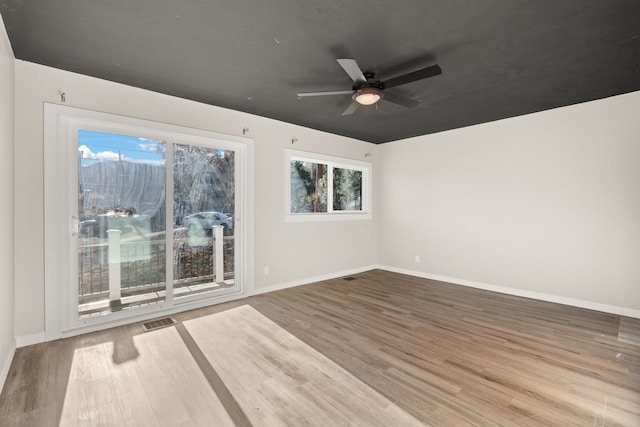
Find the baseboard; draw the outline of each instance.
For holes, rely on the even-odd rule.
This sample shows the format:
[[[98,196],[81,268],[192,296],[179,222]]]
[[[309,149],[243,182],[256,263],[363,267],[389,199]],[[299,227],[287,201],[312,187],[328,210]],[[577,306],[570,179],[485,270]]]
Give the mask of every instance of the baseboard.
[[[640,318],[640,310],[637,310],[624,307],[615,306],[577,299],[548,294],[489,284],[451,277],[438,275],[405,269],[382,265],[378,265],[377,268],[387,271],[433,280],[481,289],[505,294],[561,304],[581,308],[634,318]]]
[[[67,337],[122,325],[160,316],[193,309],[213,304],[211,301],[201,301],[193,304],[177,306],[171,309],[140,316],[139,317],[123,319],[109,323],[108,326],[101,324],[86,328],[82,328],[64,332],[61,337]],[[260,294],[274,291],[341,277],[371,270],[377,268],[376,264],[363,267],[325,275],[306,278],[294,281],[269,286],[253,290],[251,294],[239,296],[241,298],[247,296]],[[40,343],[47,341],[46,340],[45,332],[35,334],[18,336],[16,339],[18,348]],[[239,298],[235,295],[224,299],[219,299],[214,303],[217,304]]]
[[[377,269],[433,280],[506,294],[550,302],[623,316],[640,319],[640,310],[633,309],[554,295],[495,285],[412,270],[383,265],[371,265],[353,269],[276,284],[254,289],[251,295],[256,295],[333,279]],[[4,381],[4,377],[8,371],[15,349],[39,343],[45,342],[45,334],[43,332],[16,337],[8,364],[0,373],[1,385]]]
[[[171,307],[159,310],[152,310],[141,312],[131,317],[126,317],[108,321],[103,323],[97,323],[85,326],[70,329],[62,333],[61,338],[66,338],[131,324],[179,313],[228,302],[244,298],[248,295],[239,292],[235,292],[230,294],[219,296],[209,299],[205,299],[195,300],[178,304]]]
[[[31,345],[40,343],[45,342],[45,332],[41,332],[27,335],[23,335],[16,337],[16,347],[19,348]]]
[[[337,272],[319,276],[309,277],[302,279],[258,288],[254,288],[252,295],[256,295],[280,290],[299,286],[327,280],[335,279],[341,277],[360,273],[378,268],[377,264],[364,267]]]
[[[0,394],[2,391],[5,383],[15,354],[16,346],[16,342],[17,341],[13,340],[11,347],[5,359],[2,363],[0,370]]]

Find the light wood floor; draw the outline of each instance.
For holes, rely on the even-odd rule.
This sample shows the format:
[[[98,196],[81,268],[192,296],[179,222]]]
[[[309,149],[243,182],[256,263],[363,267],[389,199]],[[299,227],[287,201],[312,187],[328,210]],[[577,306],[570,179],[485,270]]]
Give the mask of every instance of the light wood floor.
[[[0,400],[0,426],[112,425],[293,426],[309,425],[400,426],[529,425],[640,426],[640,320],[499,294],[376,270],[356,275],[357,281],[331,280],[174,315],[179,324],[147,333],[137,324],[18,349]]]

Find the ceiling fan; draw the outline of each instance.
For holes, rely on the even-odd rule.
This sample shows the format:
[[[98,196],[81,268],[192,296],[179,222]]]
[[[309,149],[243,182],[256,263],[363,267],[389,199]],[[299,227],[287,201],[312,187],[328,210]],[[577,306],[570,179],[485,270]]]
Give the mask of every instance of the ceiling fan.
[[[385,90],[419,80],[439,75],[443,72],[437,64],[408,73],[384,81],[376,80],[375,73],[369,72],[363,72],[357,63],[354,59],[337,59],[337,61],[351,78],[354,82],[351,90],[345,90],[318,92],[303,92],[296,95],[300,97],[326,96],[337,95],[344,95],[348,94],[352,95],[353,102],[342,114],[343,116],[353,114],[360,105],[371,105],[375,104],[384,98],[388,101],[402,106],[408,108],[415,107],[420,101],[389,92],[385,92]]]

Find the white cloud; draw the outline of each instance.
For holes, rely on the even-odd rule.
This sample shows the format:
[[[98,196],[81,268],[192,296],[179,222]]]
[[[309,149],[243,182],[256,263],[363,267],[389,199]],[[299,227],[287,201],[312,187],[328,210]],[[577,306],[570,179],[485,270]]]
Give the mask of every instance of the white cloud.
[[[141,150],[150,152],[157,153],[164,151],[163,141],[151,140],[142,138],[138,138],[139,140],[144,142],[138,144],[138,148]]]
[[[95,154],[85,145],[81,145],[78,149],[82,154],[82,158],[85,159],[95,159]]]
[[[102,160],[127,160],[126,156],[122,156],[118,153],[117,153],[110,151],[104,151],[96,154],[96,158]]]
[[[104,151],[96,153],[93,153],[91,149],[85,145],[81,145],[78,149],[82,154],[82,159],[99,160],[129,160],[124,156],[122,156],[118,153],[111,151]]]
[[[140,143],[142,144],[138,144],[138,146],[141,150],[146,151],[152,151],[157,145],[157,143]]]

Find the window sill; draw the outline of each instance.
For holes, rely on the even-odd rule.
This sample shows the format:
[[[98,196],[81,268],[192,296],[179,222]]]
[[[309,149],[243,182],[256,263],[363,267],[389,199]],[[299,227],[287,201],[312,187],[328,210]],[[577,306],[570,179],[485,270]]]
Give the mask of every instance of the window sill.
[[[285,215],[285,222],[318,222],[337,221],[360,220],[372,220],[372,213],[309,213],[307,214],[293,214]]]

